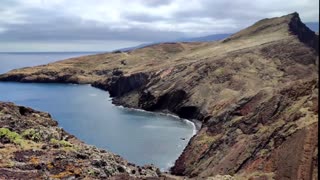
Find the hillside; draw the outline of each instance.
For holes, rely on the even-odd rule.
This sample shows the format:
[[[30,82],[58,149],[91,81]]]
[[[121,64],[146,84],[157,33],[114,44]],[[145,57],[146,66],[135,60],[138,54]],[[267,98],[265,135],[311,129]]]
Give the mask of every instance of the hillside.
[[[247,178],[252,177],[256,178],[260,177],[282,179],[309,179],[317,176],[318,142],[318,67],[319,61],[318,42],[318,36],[302,23],[297,12],[281,17],[262,20],[222,41],[214,42],[188,43],[165,43],[146,47],[128,52],[116,52],[69,59],[46,65],[15,70],[0,76],[0,81],[39,82],[88,83],[109,91],[114,103],[121,105],[153,111],[167,111],[189,119],[197,119],[203,122],[203,126],[196,136],[192,138],[188,145],[172,169],[173,174],[195,177],[205,177],[228,174]]]

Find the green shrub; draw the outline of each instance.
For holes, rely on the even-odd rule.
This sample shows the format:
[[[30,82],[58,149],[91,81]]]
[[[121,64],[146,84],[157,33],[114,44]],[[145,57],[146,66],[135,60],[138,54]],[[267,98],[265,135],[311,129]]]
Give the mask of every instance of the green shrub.
[[[38,142],[41,140],[41,136],[39,132],[35,132],[37,131],[34,129],[29,129],[25,130],[22,134],[23,137],[30,140]]]
[[[70,142],[63,140],[59,140],[52,138],[50,141],[50,143],[60,145],[58,146],[67,147],[72,147],[73,146]]]
[[[22,145],[22,144],[24,141],[22,137],[22,136],[15,132],[10,131],[8,128],[0,128],[0,138],[4,138],[3,137],[7,138],[10,142],[15,144],[18,145]]]

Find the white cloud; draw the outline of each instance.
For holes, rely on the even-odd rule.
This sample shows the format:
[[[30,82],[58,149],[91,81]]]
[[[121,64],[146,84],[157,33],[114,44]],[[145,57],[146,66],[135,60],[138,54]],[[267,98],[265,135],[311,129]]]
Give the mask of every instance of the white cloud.
[[[24,19],[25,19],[25,15],[21,13],[18,13],[18,10],[14,8],[10,9],[5,9],[0,11],[0,25],[3,24],[19,24],[26,23]]]
[[[7,29],[0,27],[0,33],[2,33],[6,31],[7,31]]]

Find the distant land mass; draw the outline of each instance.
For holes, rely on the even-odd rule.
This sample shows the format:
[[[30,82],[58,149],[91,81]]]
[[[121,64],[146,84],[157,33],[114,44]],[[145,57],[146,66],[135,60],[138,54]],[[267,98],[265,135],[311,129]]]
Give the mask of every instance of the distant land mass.
[[[227,37],[221,35],[219,41],[206,41],[214,36],[203,37],[201,42],[175,42],[154,44],[126,51],[118,51],[69,59],[35,67],[16,69],[4,74],[0,75],[0,81],[90,84],[95,87],[108,91],[114,104],[126,107],[141,109],[154,112],[162,112],[175,114],[182,118],[201,121],[202,125],[199,131],[190,141],[171,169],[174,178],[178,176],[196,179],[264,179],[318,179],[318,149],[319,51],[319,36],[302,22],[297,12],[279,17],[263,19],[244,29]],[[22,167],[15,163],[6,167],[5,171],[20,172]],[[150,174],[155,175],[154,179],[159,179],[160,172],[154,174],[154,168],[150,168]],[[40,166],[36,172],[41,173],[44,167]],[[69,178],[68,174],[62,174],[64,178]],[[136,176],[132,171],[128,176]],[[21,111],[24,115],[30,111]]]
[[[130,51],[136,49],[142,48],[147,46],[154,45],[162,43],[167,43],[184,42],[205,42],[216,41],[224,39],[230,36],[232,34],[213,34],[215,35],[202,36],[204,37],[187,38],[176,39],[171,41],[165,41],[161,42],[147,43],[141,44],[137,46],[125,48],[122,48],[114,51]]]
[[[306,23],[306,24],[309,28],[315,32],[319,32],[319,22],[310,22]]]

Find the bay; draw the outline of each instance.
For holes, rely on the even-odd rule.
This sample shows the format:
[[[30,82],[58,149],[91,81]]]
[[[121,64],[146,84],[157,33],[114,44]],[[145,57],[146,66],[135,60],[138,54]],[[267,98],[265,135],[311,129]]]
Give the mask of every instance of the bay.
[[[120,155],[129,161],[140,165],[149,164],[153,164],[164,170],[168,170],[181,153],[195,132],[195,128],[193,124],[188,121],[165,115],[117,107],[112,104],[107,92],[94,88],[89,85],[57,84],[28,83],[0,82],[0,101],[6,101],[13,102],[17,104],[31,107],[38,110],[48,112],[58,121],[60,126],[86,143],[105,149]],[[88,53],[34,53],[8,54],[0,53],[0,74],[11,69],[43,64],[67,58],[90,54]]]

